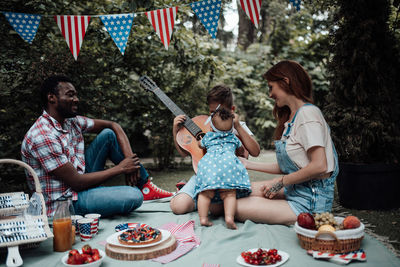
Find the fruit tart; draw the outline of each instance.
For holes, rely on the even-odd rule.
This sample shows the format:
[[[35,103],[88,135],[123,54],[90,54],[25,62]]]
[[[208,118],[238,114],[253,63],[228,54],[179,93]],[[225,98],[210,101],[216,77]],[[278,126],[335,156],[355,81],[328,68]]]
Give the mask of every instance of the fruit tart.
[[[162,234],[160,230],[151,227],[145,224],[141,224],[132,229],[127,230],[123,232],[118,236],[118,240],[121,244],[125,245],[134,246],[140,246],[149,244],[157,242],[161,240],[162,236]]]

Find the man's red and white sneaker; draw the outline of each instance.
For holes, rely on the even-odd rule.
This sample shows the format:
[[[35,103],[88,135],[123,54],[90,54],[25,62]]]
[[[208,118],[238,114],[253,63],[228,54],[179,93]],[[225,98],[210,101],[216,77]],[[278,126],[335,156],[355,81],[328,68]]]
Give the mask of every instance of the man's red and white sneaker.
[[[144,201],[149,200],[159,199],[173,196],[173,193],[165,190],[161,189],[154,184],[152,182],[150,177],[145,185],[144,183],[142,190],[141,190],[144,197]]]

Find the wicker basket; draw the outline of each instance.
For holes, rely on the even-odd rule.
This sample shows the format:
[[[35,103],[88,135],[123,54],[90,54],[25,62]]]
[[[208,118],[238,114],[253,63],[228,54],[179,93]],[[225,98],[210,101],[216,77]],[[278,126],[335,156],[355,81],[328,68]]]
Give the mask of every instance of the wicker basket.
[[[303,249],[323,252],[336,253],[348,253],[353,251],[360,250],[361,242],[364,236],[364,224],[361,223],[360,227],[356,228],[357,229],[339,230],[334,232],[309,230],[299,226],[296,221],[294,228],[297,234],[300,244]],[[336,221],[340,224],[344,218],[340,217],[335,217]]]
[[[16,192],[0,194],[3,200],[3,204],[0,209],[0,248],[4,247],[21,246],[27,248],[37,247],[39,243],[53,236],[48,224],[48,221],[46,211],[46,207],[40,184],[38,177],[32,168],[22,161],[11,159],[0,159],[0,164],[5,163],[16,164],[27,169],[34,179],[36,193],[34,198],[40,203],[41,211],[39,215],[26,215],[22,213],[29,207],[29,196],[24,194],[23,192]],[[12,233],[7,236],[7,231]],[[8,203],[5,206],[4,203]]]

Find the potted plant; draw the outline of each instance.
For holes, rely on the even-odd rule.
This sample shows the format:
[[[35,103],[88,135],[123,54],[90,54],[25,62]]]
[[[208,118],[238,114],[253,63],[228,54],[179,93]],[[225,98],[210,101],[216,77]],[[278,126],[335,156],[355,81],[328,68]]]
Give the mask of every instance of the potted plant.
[[[325,110],[326,116],[331,128],[333,139],[339,156],[340,166],[340,172],[337,178],[337,185],[340,204],[345,207],[359,209],[387,209],[400,207],[400,199],[398,192],[400,185],[400,169],[399,165],[400,145],[400,134],[399,130],[400,118],[400,61],[399,53],[396,49],[396,41],[388,23],[391,5],[391,0],[376,1],[372,0],[337,0],[339,7],[336,16],[337,27],[332,33],[332,51],[333,57],[328,67],[330,74],[330,92],[328,98],[328,104]]]

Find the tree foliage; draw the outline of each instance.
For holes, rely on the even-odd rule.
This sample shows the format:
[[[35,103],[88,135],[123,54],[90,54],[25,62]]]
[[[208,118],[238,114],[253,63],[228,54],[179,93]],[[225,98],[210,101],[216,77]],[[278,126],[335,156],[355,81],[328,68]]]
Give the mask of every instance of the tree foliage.
[[[20,146],[25,133],[41,113],[38,94],[41,82],[51,74],[64,73],[72,78],[78,91],[80,102],[79,113],[88,117],[108,119],[119,122],[126,131],[134,150],[141,157],[153,155],[160,168],[174,167],[173,157],[177,155],[172,142],[172,127],[173,115],[152,93],[144,91],[136,81],[143,74],[150,76],[175,103],[191,117],[208,112],[205,102],[206,92],[219,82],[233,87],[238,114],[246,121],[262,148],[271,148],[272,134],[275,124],[272,114],[273,101],[268,97],[267,86],[261,75],[272,65],[282,59],[298,60],[310,73],[313,81],[316,104],[323,108],[327,105],[326,96],[330,86],[327,68],[330,58],[328,33],[341,24],[334,22],[332,16],[335,12],[336,0],[313,1],[305,0],[299,13],[286,0],[264,0],[261,14],[260,29],[256,29],[246,16],[240,16],[242,27],[238,36],[246,36],[250,30],[252,37],[235,39],[234,33],[224,31],[223,26],[226,22],[222,12],[218,31],[217,40],[213,40],[188,6],[181,6],[182,1],[166,0],[111,1],[107,0],[81,1],[51,0],[14,0],[0,3],[0,10],[18,12],[44,14],[33,44],[25,43],[7,22],[4,16],[0,16],[1,45],[0,86],[0,158],[20,158]],[[121,55],[99,18],[93,16],[84,39],[78,59],[75,61],[52,16],[56,14],[78,14],[83,15],[118,14],[136,12],[125,55]],[[176,5],[180,5],[170,45],[167,51],[143,12]],[[391,27],[398,25],[398,5],[393,4],[390,19]],[[223,0],[223,12],[231,1]],[[87,136],[87,144],[94,137]],[[395,29],[394,34],[399,37],[399,31]]]
[[[334,55],[329,68],[332,73],[331,79],[331,86],[330,103],[327,109],[334,139],[341,161],[366,163],[379,162],[399,164],[400,148],[399,128],[397,120],[400,116],[400,94],[398,89],[400,84],[399,53],[396,44],[394,32],[390,27],[389,19],[391,12],[391,1],[379,1],[369,0],[355,1],[337,0],[339,7],[336,19],[338,27],[333,33],[334,40],[332,48]]]

